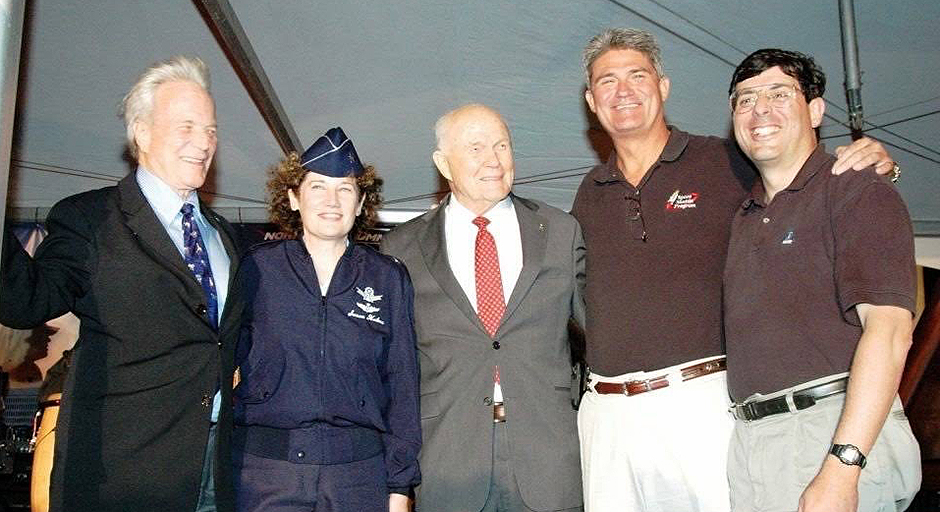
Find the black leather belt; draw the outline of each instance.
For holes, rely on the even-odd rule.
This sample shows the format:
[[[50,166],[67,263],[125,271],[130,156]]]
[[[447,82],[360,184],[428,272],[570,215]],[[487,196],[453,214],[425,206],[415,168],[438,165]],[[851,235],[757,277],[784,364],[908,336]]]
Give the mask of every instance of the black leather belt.
[[[816,404],[818,400],[846,392],[848,377],[792,392],[793,409],[789,404],[786,395],[763,400],[757,400],[733,405],[730,410],[737,420],[754,421],[773,415],[804,410]]]

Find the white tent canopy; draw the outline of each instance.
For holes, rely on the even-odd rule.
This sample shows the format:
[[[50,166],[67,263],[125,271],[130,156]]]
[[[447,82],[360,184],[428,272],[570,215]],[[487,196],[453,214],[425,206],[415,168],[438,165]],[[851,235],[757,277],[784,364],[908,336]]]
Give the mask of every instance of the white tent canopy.
[[[434,122],[441,113],[465,102],[483,102],[503,112],[513,133],[517,167],[515,191],[568,210],[583,174],[607,154],[603,134],[584,105],[580,50],[591,36],[609,25],[646,28],[658,36],[673,89],[667,103],[668,122],[690,132],[728,135],[727,85],[734,65],[752,50],[771,46],[812,53],[829,74],[828,113],[821,131],[828,148],[847,143],[838,1],[771,4],[690,0],[586,0],[445,2],[412,0],[326,2],[231,0],[230,4],[303,146],[338,124],[352,137],[363,160],[375,164],[386,180],[385,196],[391,208],[425,209],[433,202],[433,193],[444,187],[430,162]],[[33,0],[27,7],[8,206],[14,207],[14,217],[34,217],[66,195],[111,184],[128,172],[118,103],[135,78],[149,63],[177,54],[199,54],[211,67],[221,138],[214,173],[207,187],[214,206],[257,218],[264,200],[265,170],[283,156],[282,151],[197,7],[189,0],[162,0],[157,2]],[[920,234],[940,234],[940,88],[940,37],[936,29],[940,6],[936,0],[885,1],[857,0],[855,6],[866,121],[890,127],[867,132],[885,142],[904,170],[899,186]]]

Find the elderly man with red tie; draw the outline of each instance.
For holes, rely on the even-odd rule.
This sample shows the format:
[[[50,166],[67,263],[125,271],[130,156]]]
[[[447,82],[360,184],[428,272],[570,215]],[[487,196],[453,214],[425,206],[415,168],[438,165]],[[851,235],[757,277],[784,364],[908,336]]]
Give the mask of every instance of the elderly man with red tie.
[[[581,489],[575,409],[570,404],[570,357],[567,325],[570,318],[583,323],[583,305],[580,292],[584,276],[584,249],[578,222],[560,210],[510,194],[514,173],[511,136],[505,122],[495,110],[481,105],[465,105],[442,116],[436,125],[437,147],[432,159],[452,190],[443,205],[397,228],[385,238],[383,249],[406,263],[415,287],[415,320],[421,376],[421,407],[423,442],[421,454],[422,482],[416,492],[416,509],[440,512],[477,511],[581,510]]]

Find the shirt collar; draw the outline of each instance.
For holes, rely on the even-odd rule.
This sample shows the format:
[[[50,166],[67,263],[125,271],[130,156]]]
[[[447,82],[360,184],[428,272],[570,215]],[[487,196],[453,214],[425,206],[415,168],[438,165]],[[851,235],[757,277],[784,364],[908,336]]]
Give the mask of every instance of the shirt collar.
[[[836,158],[826,153],[824,143],[819,143],[804,163],[800,170],[788,186],[783,189],[787,191],[798,191],[804,188],[817,173],[833,163]],[[746,209],[753,205],[762,207],[766,207],[766,202],[764,198],[766,193],[762,179],[758,178],[754,182],[749,196],[741,206]]]
[[[686,148],[690,139],[689,134],[670,125],[670,135],[660,157],[660,162],[672,162],[678,160]]]
[[[445,209],[445,215],[450,219],[458,223],[465,222],[468,226],[478,215],[472,212],[459,202],[452,193]],[[497,203],[486,212],[482,216],[493,222],[498,222],[502,219],[514,214],[514,206],[509,195]]]
[[[834,157],[826,153],[824,144],[819,143],[804,163],[801,169],[791,182],[786,188],[786,190],[795,191],[804,188],[817,173],[824,168],[825,164],[834,162]]]
[[[659,158],[658,162],[673,162],[679,159],[686,148],[690,138],[689,134],[669,124],[670,134],[666,144]],[[615,150],[612,150],[606,163],[597,167],[590,172],[591,177],[598,183],[604,183],[624,180],[622,173],[617,166],[617,155]]]
[[[361,262],[363,255],[362,249],[358,244],[350,243],[347,238],[346,248],[337,263],[334,272],[328,285],[327,295],[333,296],[345,293],[359,280],[359,276],[363,266]],[[291,240],[286,240],[284,244],[285,250],[295,269],[309,291],[313,294],[321,294],[319,279],[316,274],[312,256],[308,251],[302,237]]]
[[[201,217],[199,198],[195,191],[191,191],[185,201],[167,184],[161,179],[143,167],[138,165],[136,179],[142,193],[161,222],[165,225],[169,225],[179,212],[184,202],[188,202],[194,205],[194,215]]]

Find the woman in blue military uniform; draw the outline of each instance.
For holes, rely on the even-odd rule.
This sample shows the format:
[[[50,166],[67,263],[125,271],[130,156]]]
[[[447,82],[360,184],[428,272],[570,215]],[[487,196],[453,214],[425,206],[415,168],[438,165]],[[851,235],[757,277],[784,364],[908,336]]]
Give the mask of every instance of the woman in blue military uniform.
[[[372,167],[363,167],[351,142],[340,128],[332,128],[299,157],[294,152],[274,169],[268,185],[273,220],[299,238],[256,245],[245,256],[236,279],[247,303],[236,358],[240,379],[235,391],[235,423],[233,453],[238,510],[243,511],[408,511],[408,492],[421,481],[417,458],[421,443],[418,394],[418,372],[413,321],[413,288],[405,267],[396,260],[350,240],[349,233],[374,221],[381,183]]]

